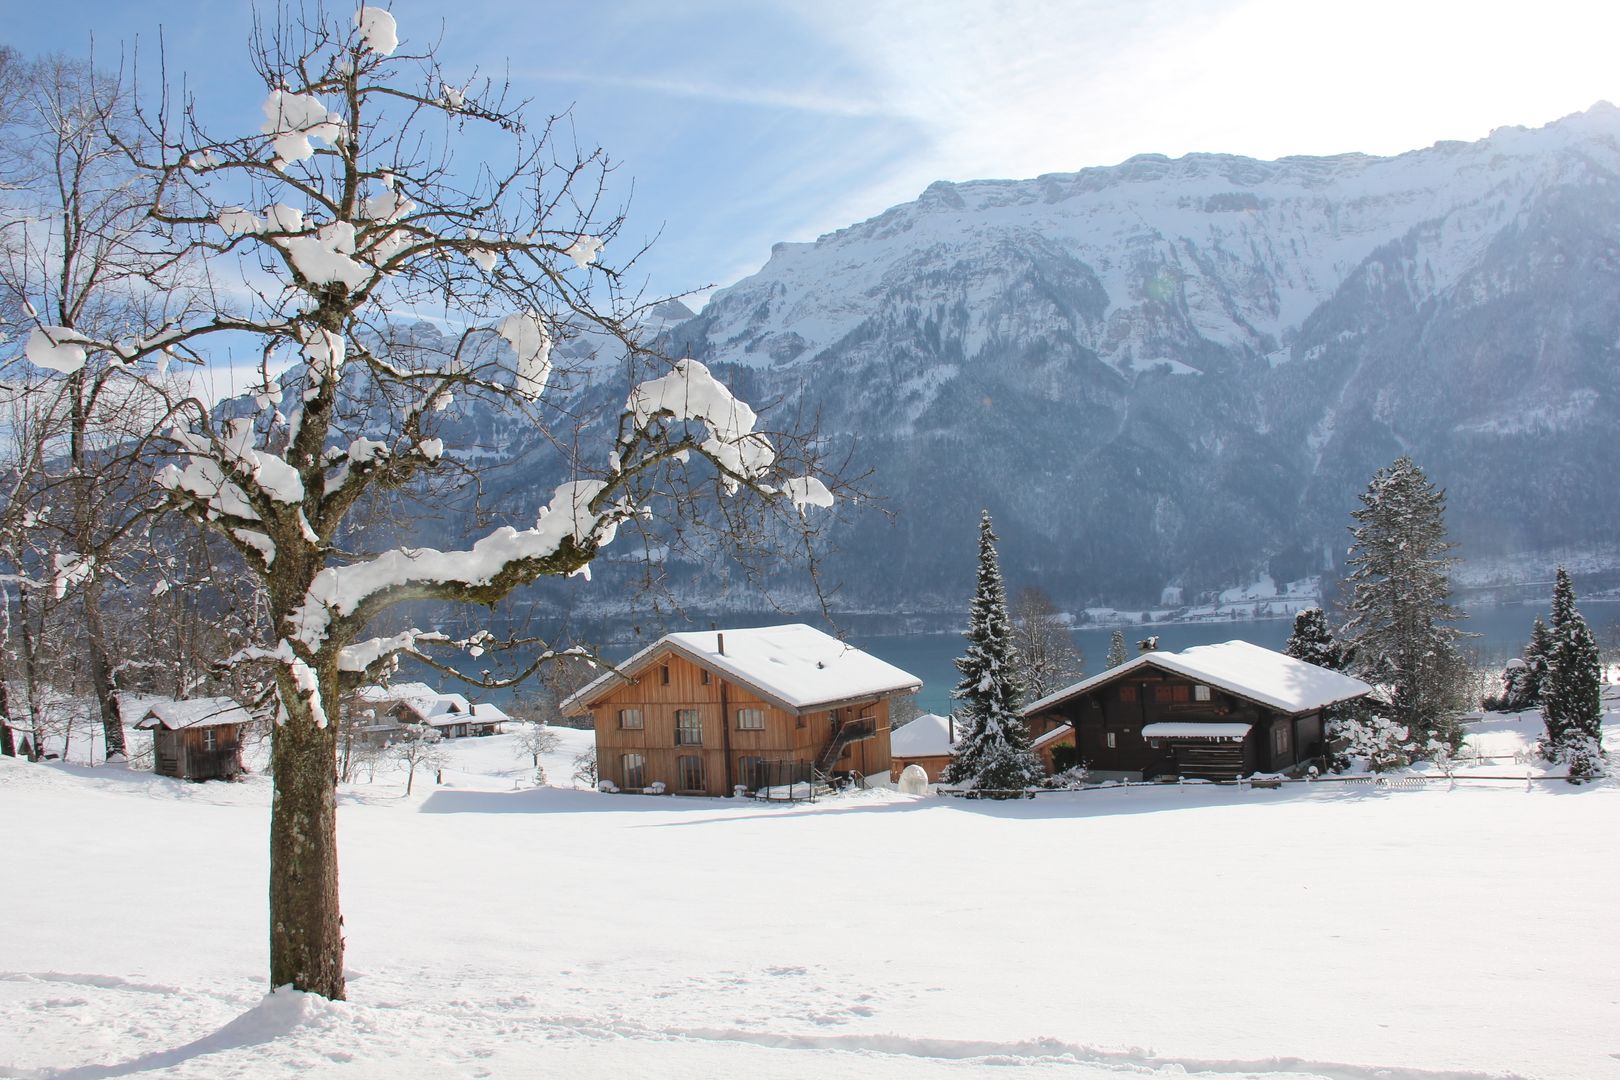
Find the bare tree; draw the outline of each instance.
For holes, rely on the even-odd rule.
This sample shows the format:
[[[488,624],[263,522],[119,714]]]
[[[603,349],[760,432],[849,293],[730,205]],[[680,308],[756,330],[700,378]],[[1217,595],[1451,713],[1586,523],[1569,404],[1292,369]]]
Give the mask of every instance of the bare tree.
[[[388,746],[388,756],[407,771],[407,785],[405,793],[408,797],[413,791],[414,775],[418,768],[441,770],[447,759],[440,732],[425,724],[407,724],[402,726],[399,734]]]
[[[553,752],[560,746],[560,737],[544,720],[524,722],[517,736],[518,745],[527,753],[531,755],[532,763],[536,768],[540,768],[540,755]]]
[[[108,588],[117,588],[146,516],[156,504],[143,471],[146,437],[162,411],[162,400],[127,366],[148,325],[171,299],[160,289],[175,282],[148,214],[156,182],[133,167],[122,146],[131,136],[131,119],[121,87],[83,62],[54,57],[30,63],[8,62],[6,77],[14,86],[0,133],[0,172],[10,180],[0,216],[0,292],[8,309],[25,313],[14,341],[36,370],[56,373],[45,380],[23,372],[9,384],[33,419],[16,494],[30,508],[28,541],[59,598],[73,593],[86,675],[98,708],[109,759],[125,754],[123,723],[119,712],[117,651],[107,621]],[[6,365],[17,372],[21,357],[13,354]]]
[[[1012,636],[1017,656],[1017,666],[1026,690],[1026,702],[1040,699],[1079,680],[1084,675],[1084,661],[1066,623],[1048,595],[1037,587],[1026,587],[1017,594],[1011,606]]]
[[[602,207],[608,160],[555,137],[557,119],[533,125],[499,85],[450,79],[431,50],[401,49],[392,15],[363,6],[351,23],[318,16],[259,28],[251,59],[266,89],[262,130],[218,139],[203,132],[189,103],[162,101],[142,115],[148,143],[125,147],[155,186],[150,219],[187,240],[166,252],[171,265],[205,264],[208,310],[177,309],[117,355],[137,369],[166,353],[203,363],[215,342],[251,337],[262,357],[258,412],[218,411],[201,395],[171,401],[173,463],[158,475],[172,505],[225,537],[264,590],[268,634],[240,659],[264,665],[275,711],[270,876],[270,981],[337,999],[344,995],[334,787],[337,726],[329,721],[344,687],[374,680],[406,653],[422,657],[445,640],[408,627],[378,636],[376,622],[398,605],[429,600],[491,606],[527,582],[582,574],[622,529],[635,529],[659,508],[690,520],[687,499],[707,490],[721,522],[748,537],[808,534],[811,508],[832,506],[839,483],[818,476],[816,439],[758,427],[758,416],[698,363],[658,358],[636,336],[637,305],[625,292],[624,268],[606,265],[622,220]],[[538,518],[499,526],[462,551],[377,547],[350,526],[370,500],[415,489],[455,461],[441,436],[443,415],[471,399],[526,417],[545,435],[563,481]],[[579,390],[592,372],[624,379],[622,406],[578,412]],[[452,152],[469,128],[505,141],[498,166],[460,160]],[[418,335],[401,315],[432,310],[453,337]],[[555,659],[562,649],[542,648],[519,677]],[[74,338],[85,350],[115,350],[111,340]]]

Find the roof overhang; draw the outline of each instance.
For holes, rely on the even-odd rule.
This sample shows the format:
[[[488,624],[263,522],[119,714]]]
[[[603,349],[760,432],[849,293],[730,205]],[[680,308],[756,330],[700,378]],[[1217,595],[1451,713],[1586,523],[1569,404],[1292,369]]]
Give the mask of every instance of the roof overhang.
[[[584,715],[607,694],[631,682],[656,661],[670,654],[677,655],[718,677],[746,689],[764,701],[783,711],[796,716],[874,702],[896,694],[914,692],[921,690],[921,680],[913,679],[901,684],[857,695],[819,700],[797,705],[787,702],[778,695],[737,673],[714,664],[703,654],[684,647],[680,642],[666,637],[648,646],[611,671],[605,673],[564,699],[559,706],[561,714],[572,716]]]

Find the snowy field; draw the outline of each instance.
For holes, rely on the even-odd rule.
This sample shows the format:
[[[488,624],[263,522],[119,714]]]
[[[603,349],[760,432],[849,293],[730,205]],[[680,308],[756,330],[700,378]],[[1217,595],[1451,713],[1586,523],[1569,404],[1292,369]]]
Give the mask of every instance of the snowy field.
[[[893,1077],[1047,1075],[1081,1078],[1163,1075],[1288,1078],[1620,1077],[1620,785],[1438,783],[1423,791],[1321,784],[1255,792],[1206,787],[1085,791],[1004,804],[867,793],[802,806],[612,795],[530,785],[532,770],[511,736],[459,741],[441,787],[419,775],[411,798],[396,775],[344,788],[340,816],[350,1001],[265,993],[268,781],[192,785],[128,771],[0,761],[6,936],[0,952],[0,1077]],[[1539,724],[1495,719],[1476,735],[1494,753],[1522,749]],[[552,784],[565,784],[587,733],[564,731],[565,747],[546,761]],[[1523,764],[1478,767],[1522,777]]]

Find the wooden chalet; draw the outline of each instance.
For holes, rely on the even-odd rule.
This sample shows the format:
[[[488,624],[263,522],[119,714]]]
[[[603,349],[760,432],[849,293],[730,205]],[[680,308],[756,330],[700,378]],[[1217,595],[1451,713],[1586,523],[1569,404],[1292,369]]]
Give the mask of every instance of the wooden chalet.
[[[153,704],[135,725],[136,729],[153,731],[155,767],[157,774],[190,780],[229,779],[244,771],[241,755],[241,739],[251,720],[250,714],[231,698],[217,697]]]
[[[1372,689],[1364,682],[1243,641],[1232,641],[1174,652],[1149,651],[1130,661],[1030,704],[1021,710],[1048,771],[1052,769],[1052,748],[1065,743],[1076,746],[1092,775],[1099,779],[1151,779],[1165,776],[1225,780],[1248,774],[1289,770],[1323,756],[1326,750],[1322,714],[1330,706],[1366,695]]]
[[[564,715],[590,715],[594,720],[599,776],[624,791],[664,790],[672,793],[721,795],[815,784],[836,774],[887,777],[891,767],[889,698],[921,689],[920,679],[811,627],[796,625],[669,634],[562,701]]]
[[[924,770],[930,783],[940,783],[945,770],[953,760],[952,745],[955,738],[951,718],[930,713],[921,715],[891,733],[891,778],[898,780],[900,773],[909,765],[916,764]]]

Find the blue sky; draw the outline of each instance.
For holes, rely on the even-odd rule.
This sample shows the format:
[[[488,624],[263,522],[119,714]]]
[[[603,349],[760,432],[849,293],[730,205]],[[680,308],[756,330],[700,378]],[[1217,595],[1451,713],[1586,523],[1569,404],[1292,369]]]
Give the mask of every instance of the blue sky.
[[[544,112],[569,107],[580,143],[604,146],[619,163],[616,195],[632,200],[624,243],[660,237],[641,267],[655,293],[678,293],[729,283],[761,266],[775,240],[807,240],[913,198],[933,180],[1031,176],[1117,162],[1135,153],[1235,152],[1262,157],[1354,151],[1393,153],[1447,139],[1476,139],[1503,124],[1539,125],[1603,99],[1620,102],[1619,3],[1572,0],[1500,3],[1489,0],[1136,0],[1130,3],[1024,0],[877,0],[515,3],[510,0],[397,0],[392,6],[407,45],[440,37],[440,58],[450,73],[510,74],[518,90]],[[263,92],[245,63],[251,5],[200,0],[72,0],[66,5],[17,2],[0,39],[25,52],[87,53],[93,31],[100,61],[110,66],[138,38],[151,57],[161,26],[169,71],[184,71],[215,122],[257,126]]]

